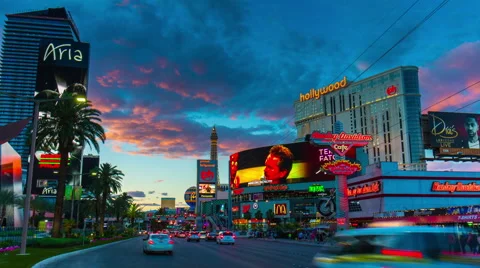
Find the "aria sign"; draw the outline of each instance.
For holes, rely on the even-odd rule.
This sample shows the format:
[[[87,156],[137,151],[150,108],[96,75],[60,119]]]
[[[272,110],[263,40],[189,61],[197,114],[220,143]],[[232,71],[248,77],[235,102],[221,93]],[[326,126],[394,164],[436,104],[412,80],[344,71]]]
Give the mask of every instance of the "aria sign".
[[[350,134],[343,132],[339,134],[335,134],[330,132],[324,133],[319,132],[315,130],[311,135],[310,140],[315,143],[320,144],[329,144],[339,156],[345,156],[349,150],[353,147],[357,147],[366,146],[369,142],[373,140],[372,135],[365,135],[360,133]]]
[[[325,163],[322,167],[327,170],[328,170],[334,174],[337,175],[351,175],[356,172],[361,170],[361,168],[360,164],[349,162],[351,161],[345,160],[335,160],[337,161]]]
[[[77,68],[88,68],[89,62],[89,52],[90,48],[88,43],[76,42],[68,40],[49,40],[43,39],[40,45],[41,52],[39,56],[39,64],[42,64],[58,66],[63,66]]]
[[[360,195],[370,194],[373,193],[377,193],[381,191],[381,184],[380,180],[369,184],[366,184],[354,187],[348,188],[348,197],[354,197]]]
[[[474,182],[468,183],[469,184],[464,184],[460,182],[458,182],[455,184],[451,184],[448,182],[443,183],[437,182],[433,182],[432,187],[432,192],[448,192],[452,193],[457,192],[480,192],[480,185],[479,185]]]

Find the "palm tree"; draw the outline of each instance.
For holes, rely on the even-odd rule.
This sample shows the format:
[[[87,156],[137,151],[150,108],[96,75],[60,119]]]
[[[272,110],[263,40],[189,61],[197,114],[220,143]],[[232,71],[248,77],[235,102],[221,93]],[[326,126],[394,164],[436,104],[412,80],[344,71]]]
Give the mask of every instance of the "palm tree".
[[[256,214],[255,212],[255,218],[258,220],[262,220],[263,218],[263,214],[260,210],[257,210]]]
[[[34,226],[36,225],[34,221],[35,219],[36,214],[39,213],[39,214],[44,213],[48,211],[53,211],[54,207],[52,203],[45,199],[40,197],[35,197],[37,198],[32,198],[30,202],[30,208],[32,211],[32,215],[30,219],[31,220],[30,224]],[[17,199],[17,204],[20,208],[24,208],[25,201],[26,197],[22,196]]]
[[[99,151],[99,145],[96,139],[100,139],[103,143],[106,138],[104,128],[99,124],[101,112],[95,109],[91,108],[92,105],[90,101],[80,103],[73,101],[73,92],[77,92],[81,88],[86,91],[84,86],[80,84],[73,84],[66,89],[61,98],[66,100],[59,101],[54,105],[47,107],[47,111],[50,116],[43,117],[39,119],[37,138],[38,149],[49,151],[54,150],[59,152],[61,156],[55,208],[54,215],[54,220],[52,232],[52,237],[61,237],[60,230],[62,225],[63,207],[65,192],[65,186],[69,153],[73,152],[74,148],[87,143],[91,147],[93,146],[98,153]]]
[[[124,192],[114,200],[114,212],[116,216],[117,220],[117,222],[120,221],[120,217],[122,220],[122,224],[123,222],[123,218],[127,212],[133,201],[132,197],[127,194],[129,193]]]
[[[118,193],[121,189],[121,182],[123,178],[124,174],[115,166],[114,166],[109,163],[102,163],[96,172],[98,175],[98,181],[100,185],[100,189],[102,190],[102,198],[100,210],[100,219],[98,227],[98,231],[100,235],[103,235],[103,229],[106,209],[107,207],[107,200],[111,193]]]
[[[133,227],[134,224],[136,219],[142,216],[141,206],[135,203],[132,203],[127,212],[126,215],[130,220],[131,227]]]
[[[0,226],[4,225],[4,220],[6,216],[6,212],[7,206],[16,205],[17,203],[17,197],[13,191],[9,190],[0,190]]]

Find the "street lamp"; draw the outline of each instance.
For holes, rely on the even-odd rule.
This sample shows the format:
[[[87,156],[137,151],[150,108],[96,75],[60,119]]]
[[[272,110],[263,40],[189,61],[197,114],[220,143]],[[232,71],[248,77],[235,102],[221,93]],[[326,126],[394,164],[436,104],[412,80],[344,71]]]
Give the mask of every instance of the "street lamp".
[[[75,198],[74,199],[75,193],[75,189],[76,181],[75,179],[78,175],[80,179],[79,184],[81,187],[82,183],[82,176],[85,175],[96,176],[97,174],[96,172],[92,172],[93,173],[70,174],[73,176],[73,182],[71,200],[72,201],[71,208],[71,212],[70,219],[73,219],[74,204]],[[79,213],[78,213],[80,205],[80,203],[79,201],[77,208],[77,220],[78,222]],[[81,200],[81,197],[80,198]]]
[[[1,95],[6,95],[16,99],[20,99],[26,101],[30,101],[34,103],[33,123],[33,127],[31,139],[30,157],[27,180],[26,185],[27,183],[26,195],[24,207],[24,214],[22,231],[21,246],[19,255],[28,255],[26,252],[26,248],[28,233],[28,226],[30,215],[30,207],[32,184],[33,171],[35,154],[36,146],[36,137],[38,128],[38,124],[39,110],[40,103],[53,102],[63,101],[70,100],[75,100],[79,102],[84,102],[87,100],[83,97],[62,98],[46,99],[27,98],[25,97],[3,92],[2,91]]]

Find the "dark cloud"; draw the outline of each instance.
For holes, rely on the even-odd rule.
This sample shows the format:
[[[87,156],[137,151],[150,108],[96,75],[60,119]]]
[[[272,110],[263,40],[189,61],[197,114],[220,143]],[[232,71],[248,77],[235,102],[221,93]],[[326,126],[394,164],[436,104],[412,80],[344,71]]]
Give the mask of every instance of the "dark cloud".
[[[156,192],[154,191],[149,191],[148,194],[154,194]]]
[[[168,196],[168,193],[166,192],[161,193],[162,196]]]
[[[130,191],[128,192],[127,192],[129,196],[131,196],[135,198],[142,198],[146,197],[145,193],[142,191]]]

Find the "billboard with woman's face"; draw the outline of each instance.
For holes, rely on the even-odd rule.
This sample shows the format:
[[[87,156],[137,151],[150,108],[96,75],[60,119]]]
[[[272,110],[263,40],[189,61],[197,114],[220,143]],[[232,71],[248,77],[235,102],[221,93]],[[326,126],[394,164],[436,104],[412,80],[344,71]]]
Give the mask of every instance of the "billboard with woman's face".
[[[236,153],[230,156],[229,166],[230,170],[230,182],[232,189],[251,186],[259,186],[275,184],[283,184],[307,182],[334,180],[334,176],[322,169],[322,165],[328,162],[335,160],[335,156],[330,146],[326,145],[323,146],[313,145],[308,142],[301,142],[282,145],[276,145],[252,149]],[[350,150],[346,157],[353,160],[355,159],[355,150]]]

